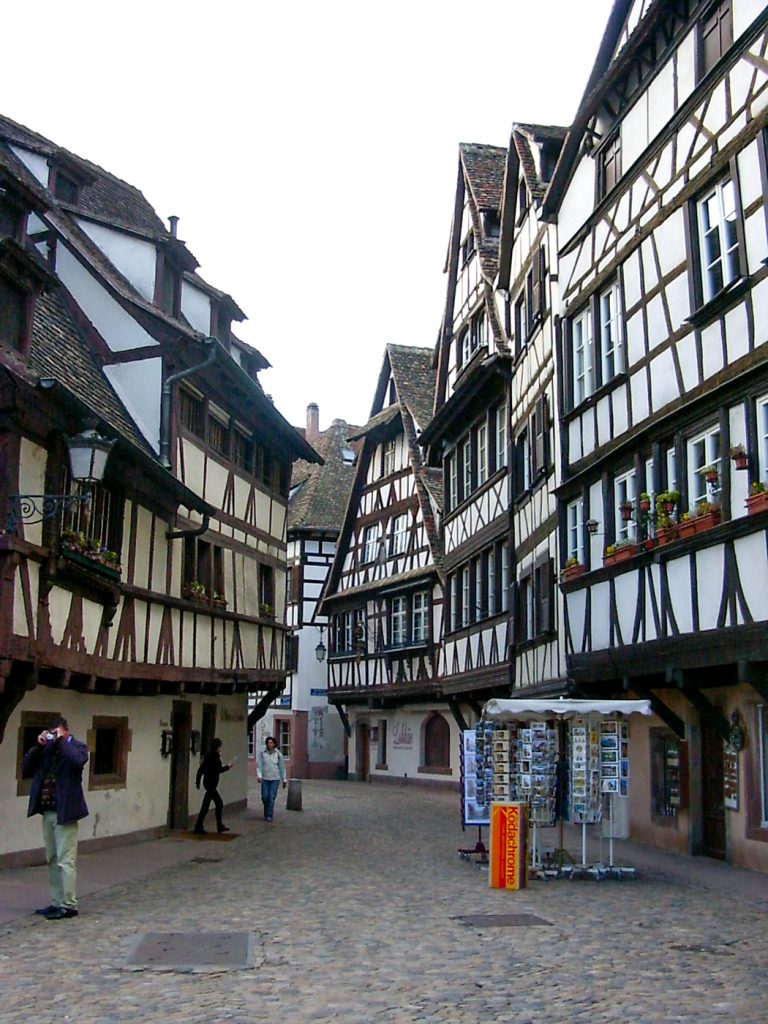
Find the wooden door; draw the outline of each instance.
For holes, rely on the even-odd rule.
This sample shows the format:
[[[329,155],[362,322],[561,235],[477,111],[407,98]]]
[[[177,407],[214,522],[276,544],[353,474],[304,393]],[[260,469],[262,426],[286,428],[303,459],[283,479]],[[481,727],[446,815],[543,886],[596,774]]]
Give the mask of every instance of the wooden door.
[[[369,781],[370,754],[370,736],[369,725],[362,723],[357,726],[357,769],[356,773],[358,781]]]
[[[703,854],[719,859],[726,859],[726,839],[724,793],[724,771],[723,740],[706,720],[702,718],[702,808],[703,830]]]
[[[174,829],[187,829],[189,821],[189,786],[190,740],[192,718],[191,705],[185,701],[174,701],[171,718],[172,740],[170,783],[169,816],[169,828]]]

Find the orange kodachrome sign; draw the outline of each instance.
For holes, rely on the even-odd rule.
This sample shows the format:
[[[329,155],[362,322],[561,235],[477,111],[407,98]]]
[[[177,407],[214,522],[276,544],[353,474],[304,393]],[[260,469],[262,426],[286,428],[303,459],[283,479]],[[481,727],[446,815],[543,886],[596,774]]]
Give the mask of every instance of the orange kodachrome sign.
[[[491,887],[518,890],[526,885],[526,818],[524,805],[517,803],[492,803],[490,823],[490,860],[489,883]]]

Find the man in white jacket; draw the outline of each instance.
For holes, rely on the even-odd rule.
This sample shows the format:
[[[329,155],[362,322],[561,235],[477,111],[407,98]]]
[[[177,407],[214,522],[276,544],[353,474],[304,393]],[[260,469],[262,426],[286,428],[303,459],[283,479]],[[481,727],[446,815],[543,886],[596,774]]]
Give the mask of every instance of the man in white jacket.
[[[273,737],[269,736],[265,742],[265,749],[259,753],[257,765],[257,773],[258,779],[261,784],[261,797],[264,808],[264,820],[271,823],[273,819],[275,801],[280,783],[285,789],[286,783],[284,759]]]

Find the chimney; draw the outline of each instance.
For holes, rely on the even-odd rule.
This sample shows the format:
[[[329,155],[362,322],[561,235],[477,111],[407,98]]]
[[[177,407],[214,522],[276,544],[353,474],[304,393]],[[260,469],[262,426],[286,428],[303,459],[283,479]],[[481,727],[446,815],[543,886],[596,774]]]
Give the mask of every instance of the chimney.
[[[311,444],[319,435],[319,406],[315,403],[310,403],[307,407],[306,434],[306,440]]]
[[[172,215],[168,217],[170,233],[173,238],[177,238],[177,225],[179,220],[179,216]]]

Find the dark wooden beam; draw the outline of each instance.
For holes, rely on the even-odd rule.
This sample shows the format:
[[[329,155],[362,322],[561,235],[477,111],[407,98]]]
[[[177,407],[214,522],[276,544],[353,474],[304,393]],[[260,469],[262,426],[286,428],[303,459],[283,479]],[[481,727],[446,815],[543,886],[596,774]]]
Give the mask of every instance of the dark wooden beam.
[[[460,730],[464,731],[469,728],[462,714],[458,703],[455,697],[449,696],[446,698],[450,710]]]
[[[632,690],[639,698],[648,700],[655,715],[659,718],[683,741],[686,736],[686,729],[684,721],[656,695],[649,689],[636,681],[624,679],[624,690]]]
[[[283,683],[275,684],[269,688],[252,710],[248,714],[247,724],[248,730],[251,730],[260,719],[264,717],[270,705],[283,690]]]
[[[768,703],[768,665],[764,662],[759,662],[737,661],[737,676],[739,683],[744,683],[750,686],[758,693],[762,700]]]
[[[718,709],[706,698],[698,687],[680,673],[675,673],[674,681],[676,686],[694,708],[699,711],[701,715],[726,743],[730,741],[731,725],[719,709]]]

